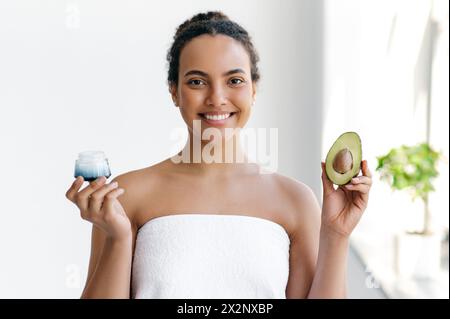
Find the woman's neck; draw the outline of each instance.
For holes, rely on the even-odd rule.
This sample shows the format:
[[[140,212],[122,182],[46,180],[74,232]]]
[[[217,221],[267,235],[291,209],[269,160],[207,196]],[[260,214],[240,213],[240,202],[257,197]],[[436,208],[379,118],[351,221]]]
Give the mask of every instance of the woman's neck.
[[[244,174],[249,172],[249,170],[255,170],[257,165],[250,162],[245,152],[241,147],[239,140],[239,135],[235,134],[233,137],[216,142],[212,141],[197,141],[190,135],[188,140],[184,147],[179,153],[172,157],[172,161],[182,169],[186,169],[205,176],[214,176],[236,174]]]

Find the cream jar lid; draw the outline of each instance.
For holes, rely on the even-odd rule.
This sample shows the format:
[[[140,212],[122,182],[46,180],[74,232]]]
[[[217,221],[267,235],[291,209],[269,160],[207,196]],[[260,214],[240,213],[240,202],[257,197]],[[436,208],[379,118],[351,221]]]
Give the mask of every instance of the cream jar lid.
[[[102,151],[83,151],[85,152],[80,152],[78,155],[78,160],[77,160],[80,164],[101,162],[105,160],[106,158],[105,153]]]

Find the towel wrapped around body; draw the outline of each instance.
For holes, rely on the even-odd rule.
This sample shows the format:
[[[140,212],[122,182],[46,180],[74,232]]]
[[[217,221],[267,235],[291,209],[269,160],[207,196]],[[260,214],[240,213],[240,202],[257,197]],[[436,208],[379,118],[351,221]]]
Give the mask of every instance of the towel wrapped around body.
[[[247,298],[256,299],[284,299],[289,272],[289,254],[290,240],[285,228],[276,222],[258,217],[239,215],[209,214],[176,214],[153,218],[140,227],[137,233],[132,269],[131,298],[139,298],[222,299]]]

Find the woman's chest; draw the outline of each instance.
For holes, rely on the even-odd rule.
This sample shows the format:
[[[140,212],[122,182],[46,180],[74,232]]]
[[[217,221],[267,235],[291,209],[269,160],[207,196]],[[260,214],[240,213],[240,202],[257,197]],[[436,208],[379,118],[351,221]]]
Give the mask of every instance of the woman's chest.
[[[223,214],[246,215],[268,219],[282,225],[290,234],[293,214],[288,198],[278,186],[268,177],[261,177],[255,178],[244,177],[231,180],[216,180],[180,178],[176,180],[168,179],[160,183],[159,188],[147,193],[140,202],[135,216],[138,227],[143,225],[152,218],[168,215],[177,214],[199,213],[204,214]]]

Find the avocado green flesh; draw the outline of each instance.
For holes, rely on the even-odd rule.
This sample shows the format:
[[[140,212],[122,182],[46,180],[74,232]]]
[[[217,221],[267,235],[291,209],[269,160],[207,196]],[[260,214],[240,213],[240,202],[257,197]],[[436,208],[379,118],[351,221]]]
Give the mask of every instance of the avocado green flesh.
[[[338,137],[328,152],[325,163],[325,169],[328,179],[332,181],[335,185],[344,185],[348,183],[353,177],[358,175],[360,168],[362,157],[362,153],[361,140],[358,134],[354,132],[347,132]],[[335,157],[341,150],[346,148],[350,149],[353,159],[352,169],[342,174],[334,170],[333,166],[333,162]]]

